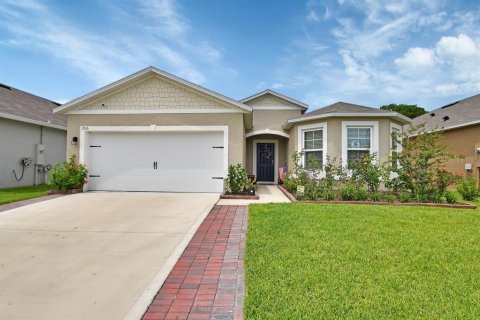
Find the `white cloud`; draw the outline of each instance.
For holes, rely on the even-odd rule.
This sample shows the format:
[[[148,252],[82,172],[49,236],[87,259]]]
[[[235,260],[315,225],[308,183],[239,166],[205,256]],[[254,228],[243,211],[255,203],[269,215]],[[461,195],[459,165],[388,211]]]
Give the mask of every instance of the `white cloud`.
[[[395,59],[395,63],[400,67],[413,68],[418,68],[431,67],[435,65],[435,60],[436,60],[434,51],[432,49],[415,47],[416,48],[410,48],[402,57]]]
[[[307,15],[306,18],[308,21],[313,22],[318,22],[320,20],[318,16],[314,10],[310,10]]]
[[[476,45],[472,39],[468,36],[464,34],[460,34],[458,37],[446,36],[441,38],[441,40],[437,43],[436,48],[437,53],[442,56],[461,57],[465,57],[474,55],[479,53]]]
[[[138,0],[138,5],[135,9],[122,7],[122,3],[118,4],[108,3],[108,10],[115,13],[111,16],[121,30],[114,30],[107,33],[86,31],[60,15],[52,8],[37,0],[17,1],[4,0],[0,5],[0,30],[4,29],[7,35],[0,44],[4,46],[14,46],[28,50],[38,50],[54,58],[91,79],[97,87],[105,85],[122,77],[129,73],[161,61],[161,66],[193,82],[202,83],[206,81],[206,77],[193,62],[215,65],[217,71],[223,72],[231,77],[235,77],[236,71],[222,66],[224,50],[216,48],[204,36],[192,39],[190,22],[183,15],[180,8],[175,0]]]

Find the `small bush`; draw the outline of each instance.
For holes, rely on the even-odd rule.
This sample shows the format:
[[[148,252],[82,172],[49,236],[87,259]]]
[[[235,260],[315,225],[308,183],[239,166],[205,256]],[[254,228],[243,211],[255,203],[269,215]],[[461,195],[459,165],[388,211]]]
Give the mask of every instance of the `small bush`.
[[[297,188],[297,184],[296,179],[291,178],[289,174],[287,177],[285,177],[283,181],[284,185],[289,192],[294,193],[295,193]]]
[[[335,200],[336,195],[335,191],[331,190],[324,190],[322,194],[322,197],[326,200],[330,201]]]
[[[381,201],[382,199],[382,194],[379,192],[374,192],[370,193],[370,200],[377,202]]]
[[[457,190],[463,198],[464,200],[471,201],[475,200],[480,194],[480,193],[475,180],[473,177],[469,177],[465,179],[462,179],[457,185]]]
[[[240,164],[235,165],[230,165],[228,169],[228,173],[226,183],[227,192],[231,194],[239,194],[244,191],[244,187],[248,180],[246,169]]]
[[[413,198],[411,194],[409,193],[401,193],[399,196],[399,198],[400,202],[405,203],[409,203],[413,201]]]
[[[447,191],[445,193],[445,199],[447,203],[451,204],[455,204],[455,203],[459,202],[459,197],[455,192]]]
[[[365,201],[369,199],[369,195],[368,191],[367,191],[363,189],[357,189],[354,196],[355,198],[355,200],[361,201]]]
[[[49,176],[49,184],[53,190],[61,191],[65,191],[71,189],[75,189],[80,188],[87,182],[88,172],[86,168],[83,164],[79,164],[76,160],[76,156],[72,155],[67,162],[63,164],[59,163],[55,164]]]
[[[386,201],[390,203],[391,203],[395,202],[396,198],[393,194],[388,194],[384,197],[385,201]]]
[[[346,183],[340,190],[340,198],[347,201],[350,200],[355,200],[356,198],[356,188],[352,184]]]

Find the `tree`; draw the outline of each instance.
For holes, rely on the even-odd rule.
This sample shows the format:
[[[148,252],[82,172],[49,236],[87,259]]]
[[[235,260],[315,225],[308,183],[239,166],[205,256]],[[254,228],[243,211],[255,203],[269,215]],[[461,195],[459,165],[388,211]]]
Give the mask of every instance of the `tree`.
[[[380,109],[386,110],[390,110],[395,111],[399,113],[412,119],[427,113],[427,111],[422,107],[420,107],[415,104],[416,105],[400,104],[390,104],[388,105],[382,105]]]

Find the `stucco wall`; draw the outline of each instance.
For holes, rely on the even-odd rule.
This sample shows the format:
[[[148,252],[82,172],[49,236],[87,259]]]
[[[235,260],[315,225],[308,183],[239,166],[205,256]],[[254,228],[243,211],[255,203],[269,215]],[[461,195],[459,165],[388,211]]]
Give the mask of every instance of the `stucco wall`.
[[[1,118],[0,119],[0,188],[33,185],[34,183],[34,166],[25,167],[24,178],[19,183],[15,179],[12,170],[16,171],[17,177],[21,177],[22,167],[19,160],[23,157],[31,157],[35,160],[35,144],[44,143],[46,150],[46,162],[52,164],[65,161],[66,139],[66,131],[43,127],[43,138],[42,135],[42,129],[40,126]],[[39,174],[37,178],[38,183],[43,183],[43,174]]]
[[[254,131],[266,129],[276,130],[288,133],[288,131],[283,129],[283,125],[287,120],[301,115],[301,109],[293,110],[259,110],[253,109],[253,127],[251,131]]]
[[[204,126],[227,125],[229,128],[229,164],[235,164],[239,163],[245,166],[245,133],[243,119],[243,114],[239,113],[223,114],[141,114],[119,115],[68,115],[68,134],[67,141],[71,141],[72,137],[80,137],[80,126],[148,126],[154,124],[158,126]],[[79,145],[74,145],[68,144],[68,155],[74,154],[78,155]],[[192,163],[195,161],[193,154]]]
[[[210,109],[233,108],[233,107],[212,98],[204,94],[196,92],[184,86],[180,85],[159,77],[154,76],[147,79],[142,79],[141,81],[126,88],[122,88],[106,96],[100,98],[93,102],[87,104],[80,110],[161,110],[184,109]]]
[[[387,160],[390,152],[390,123],[396,123],[389,119],[383,118],[367,118],[363,117],[361,118],[333,118],[303,122],[300,124],[295,124],[290,130],[290,138],[288,146],[288,153],[289,155],[298,150],[298,126],[307,125],[317,123],[327,123],[327,135],[328,139],[327,144],[327,154],[332,159],[336,159],[339,164],[342,156],[342,121],[378,121],[379,131],[379,148],[378,157],[381,162]],[[288,159],[290,168],[293,164],[292,159]]]
[[[254,99],[249,101],[244,104],[246,104],[254,107],[257,106],[296,106],[296,105],[287,101],[285,101],[274,96],[270,94],[266,94]]]
[[[254,171],[253,165],[254,161],[253,158],[257,151],[253,149],[253,141],[256,140],[260,141],[271,140],[278,140],[278,167],[282,167],[287,165],[288,155],[287,153],[288,139],[279,136],[273,135],[260,135],[256,136],[250,137],[246,139],[246,167],[248,174],[253,174],[255,170]]]
[[[466,157],[462,159],[455,159],[449,162],[445,166],[447,170],[463,175],[466,175],[465,166],[466,163],[472,163],[473,169],[472,173],[478,180],[480,175],[480,155],[475,152],[475,148],[480,147],[480,125],[476,125],[453,130],[445,131],[441,140],[444,143],[448,144],[448,151],[458,155]]]

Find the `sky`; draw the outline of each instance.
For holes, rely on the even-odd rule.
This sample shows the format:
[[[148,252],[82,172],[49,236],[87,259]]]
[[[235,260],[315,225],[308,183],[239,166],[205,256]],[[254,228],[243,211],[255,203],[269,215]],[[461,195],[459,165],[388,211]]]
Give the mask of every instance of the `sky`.
[[[0,82],[61,103],[71,100],[149,66],[154,66],[217,92],[238,100],[268,88],[309,104],[312,110],[340,101],[375,107],[392,103],[417,104],[429,110],[480,93],[480,0],[438,0],[323,0],[124,0],[120,1],[84,0],[78,1],[42,0],[0,0]]]

